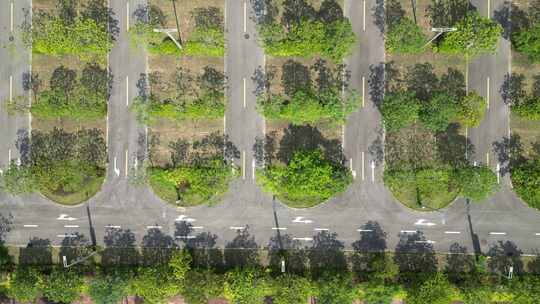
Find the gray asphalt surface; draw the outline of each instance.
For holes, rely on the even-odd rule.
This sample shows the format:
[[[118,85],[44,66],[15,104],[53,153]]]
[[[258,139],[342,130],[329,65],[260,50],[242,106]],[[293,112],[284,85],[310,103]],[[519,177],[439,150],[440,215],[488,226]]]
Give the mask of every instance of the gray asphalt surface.
[[[0,62],[3,62],[0,66],[0,143],[0,169],[5,170],[9,164],[11,160],[17,161],[19,157],[19,152],[15,143],[18,136],[24,137],[29,132],[29,114],[22,113],[15,115],[9,115],[6,110],[5,106],[8,101],[22,98],[25,102],[29,102],[28,93],[23,90],[23,73],[30,71],[30,55],[26,47],[22,44],[20,27],[23,22],[25,17],[23,9],[30,10],[31,0],[15,1],[0,0],[0,19],[2,22],[0,25]]]
[[[238,234],[239,228],[247,229],[258,247],[266,247],[270,238],[276,236],[278,226],[281,233],[295,237],[302,246],[311,246],[313,236],[325,230],[336,234],[346,249],[364,233],[359,231],[367,221],[377,221],[387,234],[388,249],[393,251],[401,235],[421,231],[438,252],[447,252],[451,244],[457,242],[472,251],[471,225],[483,251],[498,240],[512,240],[527,254],[540,247],[539,213],[528,208],[511,192],[504,189],[482,204],[471,206],[469,226],[466,204],[461,199],[440,212],[416,212],[407,209],[393,199],[380,180],[383,164],[377,164],[375,182],[371,181],[369,162],[373,159],[368,149],[379,135],[380,121],[370,94],[365,94],[365,106],[350,117],[345,130],[345,154],[353,160],[353,168],[356,172],[355,182],[345,193],[319,206],[304,210],[293,210],[282,205],[256,187],[252,177],[252,147],[256,137],[263,134],[264,127],[261,117],[255,112],[255,99],[250,78],[257,67],[264,64],[263,52],[256,44],[254,23],[248,19],[246,26],[249,39],[244,36],[243,1],[226,0],[226,25],[228,44],[226,60],[229,106],[226,116],[225,130],[240,152],[240,158],[235,161],[239,165],[245,164],[242,155],[245,150],[246,175],[234,182],[223,203],[213,206],[200,206],[187,209],[173,207],[162,202],[146,187],[132,187],[125,178],[124,152],[128,148],[128,156],[136,150],[136,139],[142,128],[135,121],[125,104],[125,76],[129,76],[130,84],[134,84],[138,74],[145,71],[145,54],[130,50],[122,23],[125,18],[125,1],[114,1],[113,7],[120,21],[121,35],[110,57],[111,68],[115,76],[115,84],[109,106],[109,145],[110,169],[103,190],[88,202],[80,206],[69,208],[49,202],[37,195],[14,198],[1,193],[2,212],[13,214],[13,231],[6,236],[9,244],[25,246],[31,236],[47,239],[58,246],[66,236],[75,232],[90,235],[89,216],[98,242],[102,243],[107,229],[130,229],[138,241],[142,241],[149,230],[158,229],[171,236],[175,235],[175,223],[188,222],[195,227],[191,235],[206,231],[216,235],[216,246],[243,247],[237,243],[231,243]],[[366,2],[366,31],[363,30],[363,1],[346,1],[345,13],[350,16],[355,32],[360,36],[360,43],[347,62],[352,74],[351,85],[359,90],[364,76],[366,90],[369,67],[385,59],[380,32],[373,23],[374,0]],[[365,180],[361,180],[361,152],[365,152]],[[246,107],[243,106],[243,81],[246,77]],[[116,176],[114,169],[120,169],[120,176]],[[112,162],[117,156],[117,166]]]

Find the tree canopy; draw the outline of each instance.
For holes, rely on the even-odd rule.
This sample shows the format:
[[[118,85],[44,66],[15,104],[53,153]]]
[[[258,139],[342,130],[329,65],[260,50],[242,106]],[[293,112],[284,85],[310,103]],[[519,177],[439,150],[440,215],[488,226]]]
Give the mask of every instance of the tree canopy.
[[[386,50],[392,53],[415,54],[423,52],[427,42],[427,38],[423,33],[421,28],[409,18],[403,16],[398,23],[390,24],[387,34],[386,35],[385,44]]]
[[[519,196],[533,208],[540,209],[540,158],[525,161],[515,166],[511,170],[511,178],[514,189]]]

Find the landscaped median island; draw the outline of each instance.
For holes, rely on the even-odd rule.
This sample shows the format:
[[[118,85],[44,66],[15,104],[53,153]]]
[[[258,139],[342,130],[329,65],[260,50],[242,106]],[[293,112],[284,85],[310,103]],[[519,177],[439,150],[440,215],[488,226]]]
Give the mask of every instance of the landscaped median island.
[[[7,107],[10,112],[30,112],[32,116],[32,136],[19,136],[17,143],[21,154],[20,163],[13,162],[5,173],[3,180],[5,190],[13,195],[31,192],[39,192],[51,200],[61,204],[72,205],[86,201],[98,192],[105,177],[106,168],[105,121],[113,76],[106,67],[106,59],[118,31],[115,20],[105,0],[72,1],[50,0],[42,0],[34,2],[32,16],[32,26],[28,23],[23,23],[24,40],[32,50],[32,72],[23,75],[23,87],[31,96],[31,107],[25,98],[14,98],[13,103],[8,103]]]
[[[238,175],[239,169],[234,166],[234,158],[239,158],[239,153],[223,133],[223,118],[225,114],[226,104],[225,92],[226,80],[223,63],[224,47],[223,1],[208,1],[203,4],[199,1],[186,1],[174,4],[170,1],[155,0],[149,2],[149,6],[140,7],[134,14],[139,21],[129,30],[134,47],[146,47],[149,52],[149,74],[143,75],[139,81],[142,86],[142,92],[132,103],[131,108],[140,122],[148,126],[148,141],[149,153],[148,158],[141,168],[144,172],[135,170],[130,179],[135,183],[148,183],[156,195],[165,201],[180,206],[193,206],[203,204],[217,204],[227,191],[230,183]],[[171,34],[176,41],[161,31],[169,29],[176,29]],[[181,34],[179,37],[176,21],[177,16]]]

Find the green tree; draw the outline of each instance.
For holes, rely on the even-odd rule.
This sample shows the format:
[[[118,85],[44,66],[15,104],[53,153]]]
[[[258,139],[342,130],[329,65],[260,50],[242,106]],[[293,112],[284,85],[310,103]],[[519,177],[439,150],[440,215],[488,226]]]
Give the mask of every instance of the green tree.
[[[513,186],[515,191],[524,201],[534,208],[540,209],[540,159],[536,159],[528,160],[518,164],[511,169],[511,177]]]
[[[173,275],[175,279],[179,282],[183,282],[187,273],[190,269],[190,265],[192,260],[191,256],[187,250],[175,250],[169,262],[169,266],[172,270]]]
[[[344,191],[351,182],[352,178],[350,171],[341,164],[335,164],[325,158],[323,154],[319,149],[312,151],[299,151],[295,152],[290,162],[285,165],[273,164],[258,173],[259,181],[265,190],[274,194],[285,202],[291,204],[291,206],[304,207],[319,203],[328,199],[334,195]]]
[[[66,304],[75,302],[80,297],[84,282],[83,278],[79,273],[61,268],[55,267],[49,275],[45,279],[41,287],[43,294],[43,296],[52,301]]]
[[[119,272],[105,273],[101,272],[92,278],[88,287],[88,293],[95,304],[116,304],[124,297],[128,295],[129,277],[126,273]]]
[[[35,268],[20,265],[12,274],[11,277],[8,291],[8,295],[18,301],[23,302],[33,302],[40,294],[40,287],[43,283],[43,278],[40,272]]]
[[[385,46],[387,51],[391,53],[415,54],[423,52],[426,45],[427,40],[420,27],[410,19],[404,16],[398,23],[391,25],[386,35]]]
[[[358,298],[358,293],[353,283],[350,275],[345,274],[341,275],[323,276],[321,280],[319,280],[317,286],[318,288],[316,296],[318,301],[316,303],[327,304],[336,304],[351,303]]]
[[[457,105],[456,101],[452,96],[445,93],[438,93],[432,97],[427,104],[423,104],[419,116],[421,121],[426,128],[434,132],[440,132],[445,131],[453,119],[455,119],[457,115]]]
[[[174,276],[172,269],[167,265],[159,265],[161,266],[145,267],[139,268],[137,274],[133,280],[131,280],[130,289],[132,293],[143,298],[145,302],[158,304],[161,303],[166,303],[167,299],[181,293],[181,286]]]
[[[390,132],[412,125],[419,117],[420,103],[414,96],[414,92],[398,91],[385,94],[383,102],[381,106],[381,115],[382,113],[385,129]]]
[[[516,50],[522,53],[527,55],[532,61],[536,62],[540,62],[540,21],[529,28],[519,31],[512,33],[512,42]]]
[[[273,287],[272,299],[272,303],[277,304],[305,304],[314,291],[309,280],[305,278],[293,275],[284,274],[278,277],[273,281],[274,286]]]
[[[460,195],[473,201],[479,202],[485,199],[495,192],[499,188],[496,174],[486,166],[469,166],[456,169],[455,181],[459,184],[460,191]]]
[[[237,304],[258,304],[262,302],[265,296],[269,294],[270,288],[267,277],[258,270],[250,269],[236,269],[226,273],[225,275],[224,292],[225,298],[231,302]]]
[[[420,286],[411,288],[407,294],[406,302],[412,304],[422,304],[426,303],[441,304],[451,304],[454,298],[455,292],[454,288],[447,279],[442,273],[436,273],[421,284]]]
[[[484,117],[487,106],[487,100],[475,92],[471,92],[461,100],[458,106],[457,115],[457,119],[462,125],[470,128],[478,126]]]
[[[36,181],[32,174],[30,166],[23,165],[19,166],[13,161],[12,161],[2,177],[2,181],[1,185],[4,190],[8,193],[14,195],[18,195],[26,193],[30,193],[36,190],[37,186]]]
[[[525,118],[529,120],[540,120],[540,96],[526,96],[520,103],[512,104],[510,109],[519,116]]]
[[[187,273],[182,294],[186,301],[191,304],[207,304],[210,299],[216,298],[222,296],[224,280],[223,275],[216,274],[211,271],[194,270]]]
[[[457,30],[446,34],[438,47],[438,50],[445,53],[456,54],[464,54],[470,57],[472,57],[481,53],[491,53],[495,52],[497,42],[503,31],[502,26],[489,18],[483,17],[476,11],[468,14],[456,24]]]
[[[383,282],[375,283],[371,282],[369,283],[365,283],[360,285],[361,291],[361,299],[367,304],[389,304],[393,303],[394,298],[402,291],[402,287],[394,283],[381,283]]]

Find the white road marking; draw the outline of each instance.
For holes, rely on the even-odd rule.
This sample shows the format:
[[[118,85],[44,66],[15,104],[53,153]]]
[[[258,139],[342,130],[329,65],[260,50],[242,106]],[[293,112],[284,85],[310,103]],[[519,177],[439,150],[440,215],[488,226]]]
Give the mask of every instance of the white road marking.
[[[363,3],[363,31],[366,31],[366,1],[364,0]]]
[[[176,236],[177,239],[195,239],[196,237],[197,236],[188,235],[186,236]]]
[[[473,163],[473,167],[474,165],[476,167],[477,165],[477,161],[474,161]]]
[[[365,105],[365,78],[366,77],[362,76],[362,107],[366,106]]]
[[[9,101],[12,102],[13,100],[13,77],[14,76],[10,75],[9,80]]]
[[[58,235],[57,236],[57,237],[62,238],[74,238],[78,236],[74,234],[60,234]]]
[[[489,163],[490,157],[489,156],[489,152],[487,152],[486,155],[486,166],[489,166],[490,161]]]
[[[224,115],[223,120],[223,133],[226,134],[226,115]]]
[[[354,180],[355,178],[356,180],[356,173],[353,167],[353,160],[351,157],[349,164],[350,170]]]
[[[304,237],[300,238],[296,237],[294,238],[293,239],[293,240],[306,241],[313,241],[313,239],[308,237]]]
[[[540,233],[535,233],[536,236],[540,236]]]
[[[125,80],[126,90],[126,106],[129,106],[129,76],[126,76]]]
[[[127,178],[128,174],[128,151],[126,148],[125,153],[125,175]]]
[[[500,182],[500,163],[497,163],[496,167],[497,181],[498,185]]]
[[[443,233],[448,234],[459,234],[462,232],[456,231],[446,231]]]
[[[421,226],[425,226],[429,227],[437,225],[436,224],[432,222],[428,222],[427,220],[423,219],[419,219],[418,221],[414,223],[414,225]]]
[[[242,179],[245,180],[246,176],[246,154],[245,150],[243,150],[242,155]]]
[[[355,231],[360,232],[371,232],[374,230],[368,229],[358,229]]]
[[[76,218],[68,216],[70,215],[64,214],[60,214],[58,218],[55,220],[57,220],[74,221],[78,219]]]
[[[244,33],[248,32],[247,31],[247,1],[248,0],[244,1],[243,5],[244,15]]]
[[[486,79],[487,85],[486,95],[487,105],[487,109],[491,108],[490,107],[490,77],[487,77],[487,81]]]
[[[343,150],[345,147],[345,125],[342,125],[341,130],[341,139],[342,137],[341,144]]]
[[[327,228],[314,228],[314,231],[329,231],[329,229]]]
[[[362,161],[361,165],[362,175],[362,181],[366,180],[365,179],[365,152],[362,152]]]
[[[285,227],[272,227],[272,230],[287,230],[287,228]]]
[[[117,176],[121,175],[120,174],[120,170],[117,166],[117,158],[115,155],[114,159],[113,164],[114,162],[114,171]]]
[[[129,0],[126,3],[126,32],[130,31],[129,30],[130,24],[130,15]]]
[[[300,216],[296,217],[295,218],[292,222],[295,223],[302,223],[306,224],[313,223],[313,221],[312,220],[304,219],[304,217]]]
[[[28,228],[37,228],[38,226],[39,225],[31,224],[25,224],[27,225],[23,225],[23,227]]]
[[[230,226],[229,229],[232,230],[243,230],[247,227],[241,226]]]
[[[252,179],[255,180],[256,167],[255,160],[256,159],[252,159]]]
[[[399,232],[403,234],[410,233],[417,233],[417,231],[415,230],[402,230]]]
[[[490,18],[491,14],[491,0],[487,0],[487,17]]]
[[[371,161],[371,168],[372,178],[372,182],[376,181],[375,180],[375,170],[374,172],[375,166],[375,162],[373,161]]]
[[[201,230],[199,229],[204,229],[204,226],[194,226],[190,228],[195,229]]]
[[[10,156],[12,156],[11,149],[8,149],[8,166],[11,162],[12,157]]]
[[[155,225],[149,225],[151,226],[146,226],[147,229],[161,229],[162,227],[163,226]]]
[[[13,27],[14,21],[14,3],[12,2],[10,2],[10,31],[13,32],[13,31],[14,25]]]
[[[79,225],[64,225],[64,228],[79,228]]]
[[[266,119],[263,117],[262,123],[263,127],[262,125],[263,138],[265,141],[266,133]]]
[[[175,222],[195,222],[196,220],[197,219],[190,218],[185,215],[179,215],[175,220]]]
[[[246,79],[244,76],[243,81],[243,107],[245,108],[247,107],[246,100]]]
[[[490,235],[506,235],[506,232],[489,232]]]
[[[104,228],[113,229],[119,229],[122,227],[118,225],[107,225],[103,227],[106,227]]]
[[[430,240],[427,240],[423,241],[415,241],[415,243],[422,243],[433,244],[437,242]]]

